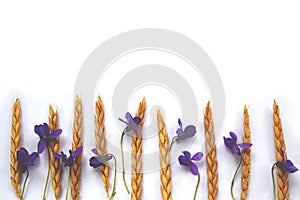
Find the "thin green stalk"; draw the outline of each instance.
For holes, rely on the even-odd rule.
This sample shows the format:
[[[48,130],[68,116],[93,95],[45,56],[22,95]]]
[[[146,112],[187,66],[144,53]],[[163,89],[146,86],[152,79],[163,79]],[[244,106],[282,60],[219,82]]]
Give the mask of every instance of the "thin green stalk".
[[[123,141],[125,133],[125,129],[124,129],[121,136],[120,145],[121,150],[122,162],[122,176],[124,184],[128,194],[130,194],[125,178],[124,159],[123,145]]]
[[[29,173],[28,169],[26,169],[26,177],[22,187],[22,192],[20,198],[20,200],[23,200],[23,197],[26,185],[28,179]]]
[[[271,173],[272,175],[273,188],[273,192],[274,200],[276,200],[276,190],[275,181],[274,174],[274,170],[276,166],[276,165],[275,163],[272,167]]]
[[[196,197],[198,189],[200,182],[200,173],[198,173],[198,179],[195,191],[193,200],[196,200]]]
[[[109,154],[113,157],[115,166],[113,167],[115,167],[114,174],[114,179],[113,188],[111,194],[109,198],[109,200],[112,200],[116,193],[115,189],[116,191],[116,180],[117,166],[117,162],[115,156],[113,154]]]
[[[179,136],[174,136],[172,139],[172,141],[170,145],[169,152],[171,152],[171,150],[173,146],[173,145],[178,137]]]
[[[46,194],[48,186],[50,174],[50,153],[49,149],[47,149],[48,151],[48,169],[46,181],[43,194],[43,198],[41,199],[46,200]]]
[[[234,174],[231,184],[231,195],[233,200],[237,200],[236,199],[234,196],[233,192],[233,188],[235,180],[236,177],[242,163],[243,160],[241,155],[240,157],[241,159],[239,164]]]
[[[68,178],[67,186],[66,191],[66,196],[65,200],[68,200],[68,194],[71,180],[71,170],[72,170],[70,166],[70,168]]]

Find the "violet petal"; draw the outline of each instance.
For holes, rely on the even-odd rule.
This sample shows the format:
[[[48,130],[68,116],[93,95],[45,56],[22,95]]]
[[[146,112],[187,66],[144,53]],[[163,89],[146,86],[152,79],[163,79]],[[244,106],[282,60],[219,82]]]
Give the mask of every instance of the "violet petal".
[[[178,158],[180,165],[183,165],[188,166],[189,162],[189,158],[188,160],[184,155],[180,155]]]
[[[196,133],[196,127],[192,125],[187,126],[184,130],[184,134],[186,138],[189,138],[193,137]]]
[[[192,172],[193,175],[198,175],[199,171],[198,173],[198,168],[196,164],[192,163],[190,163],[189,167],[191,172]]]
[[[250,143],[242,143],[238,144],[239,147],[243,149],[248,148],[249,148],[253,145]]]
[[[58,130],[54,130],[49,136],[50,139],[57,139],[60,135],[62,132],[62,130],[60,129],[56,129]]]
[[[38,153],[41,154],[45,149],[47,145],[47,142],[45,140],[41,139],[40,141],[39,139],[38,146]]]
[[[198,152],[192,156],[191,160],[198,161],[200,161],[202,159],[203,155],[203,153],[202,152]]]
[[[185,157],[189,160],[191,159],[191,155],[190,152],[186,151],[181,152],[183,153]]]
[[[234,142],[235,144],[237,141],[237,136],[234,132],[230,132],[230,135]]]
[[[94,168],[96,168],[104,164],[95,157],[91,157],[89,161],[89,165]]]
[[[75,157],[79,156],[83,149],[83,147],[82,146],[78,147],[75,151],[72,151],[71,156]]]

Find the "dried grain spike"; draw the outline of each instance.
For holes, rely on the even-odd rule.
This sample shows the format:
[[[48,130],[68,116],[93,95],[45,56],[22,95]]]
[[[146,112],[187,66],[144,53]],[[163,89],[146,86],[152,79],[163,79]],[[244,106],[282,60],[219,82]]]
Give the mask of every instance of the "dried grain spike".
[[[142,170],[142,129],[136,133],[133,133],[132,140],[132,149],[131,158],[132,162],[131,169],[132,174],[131,181],[132,190],[131,193],[131,200],[140,200],[142,195],[142,191],[143,189],[142,184],[143,174],[141,170]],[[146,107],[146,102],[144,97],[142,101],[143,102],[140,102],[137,113],[137,116],[142,120],[139,124],[142,128],[143,126]]]
[[[12,109],[12,116],[11,137],[10,161],[11,160],[10,166],[11,178],[10,176],[11,183],[15,191],[17,197],[20,198],[21,194],[20,183],[21,175],[19,169],[17,157],[17,152],[20,148],[21,136],[21,113],[20,100],[16,99]]]
[[[280,154],[280,150],[284,151],[285,159],[287,159],[286,147],[285,145],[284,138],[280,116],[280,113],[279,108],[275,100],[274,99],[273,110],[274,132],[274,137],[276,158],[279,163],[283,160],[281,155]],[[289,188],[288,173],[284,173],[280,168],[277,168],[277,185],[278,199],[280,200],[284,200],[289,199],[289,191],[288,193]]]
[[[72,132],[73,137],[72,150],[75,150],[81,146],[82,146],[82,139],[83,125],[82,106],[82,102],[77,95],[75,102],[74,110],[73,129],[73,134]],[[80,191],[79,193],[81,181],[81,170],[82,164],[81,166],[82,157],[82,153],[77,157],[76,156],[75,161],[72,167],[71,172],[71,183],[72,181],[71,194],[73,200],[79,200],[80,196]]]
[[[52,152],[59,153],[60,141],[59,136],[56,140],[52,140],[50,145],[49,148],[50,148],[49,152],[51,152],[50,155],[50,160],[51,176],[51,180],[52,186],[54,191],[55,199],[58,200],[61,192],[61,173],[62,171],[60,163],[60,159],[58,159],[54,157]],[[53,107],[50,104],[49,109],[49,111],[48,122],[51,132],[55,130],[59,129],[58,110],[54,111]]]
[[[160,173],[161,187],[160,187],[162,199],[165,200],[172,200],[172,192],[171,194],[172,189],[171,168],[170,163],[170,159],[169,142],[168,135],[166,131],[166,127],[162,113],[158,109],[157,113],[158,133],[159,140],[160,160],[160,164],[161,168]]]
[[[207,104],[205,111],[204,118],[205,138],[205,145],[207,154],[206,157],[206,161],[207,163],[206,168],[208,179],[207,177],[208,196],[208,200],[212,200],[216,199],[218,192],[218,165],[216,147],[215,142],[214,125],[212,117],[212,110],[210,104],[210,100]]]
[[[107,154],[106,145],[106,139],[104,131],[105,131],[104,118],[104,108],[102,100],[100,96],[99,95],[95,104],[95,115],[94,119],[95,125],[95,131],[96,145],[96,149],[99,154],[99,155],[103,156],[103,155]],[[104,183],[104,188],[108,198],[109,194],[108,193],[110,185],[109,175],[110,171],[109,165],[108,164],[104,166],[100,166],[100,174],[102,179]]]
[[[242,168],[241,187],[242,187],[241,196],[241,200],[246,200],[248,192],[250,176],[251,160],[251,148],[247,148],[242,151],[242,155],[243,161]],[[244,121],[243,125],[244,127],[244,131],[243,142],[247,143],[251,143],[251,134],[250,130],[249,119],[248,109],[245,105],[244,108]]]

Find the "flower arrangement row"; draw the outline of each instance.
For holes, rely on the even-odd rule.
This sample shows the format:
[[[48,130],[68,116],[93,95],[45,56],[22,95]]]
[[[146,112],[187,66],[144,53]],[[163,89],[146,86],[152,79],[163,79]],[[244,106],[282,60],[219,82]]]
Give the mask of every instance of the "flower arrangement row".
[[[73,141],[70,149],[67,154],[60,150],[60,136],[63,131],[59,128],[58,113],[50,104],[48,122],[35,126],[34,131],[39,139],[36,152],[29,153],[27,149],[21,146],[21,112],[20,99],[16,100],[13,106],[12,117],[10,160],[11,183],[17,197],[21,200],[25,199],[26,186],[30,172],[30,167],[34,165],[41,154],[46,153],[48,157],[48,166],[42,199],[45,200],[47,196],[48,185],[51,183],[54,193],[54,199],[60,199],[62,188],[66,188],[66,200],[70,196],[75,200],[80,199],[80,193],[83,146],[82,136],[83,132],[83,124],[82,103],[78,96],[75,101],[72,137]],[[115,156],[107,151],[104,118],[104,105],[99,95],[95,105],[95,148],[91,150],[95,155],[89,159],[89,166],[99,170],[106,194],[108,199],[113,199],[117,191],[116,185],[117,165],[120,161],[122,165],[122,177],[125,188],[132,200],[141,200],[143,191],[143,174],[142,170],[143,160],[143,126],[146,108],[146,102],[145,97],[140,103],[135,116],[127,112],[124,119],[118,119],[124,123],[124,129],[120,137],[120,151],[122,160],[118,161]],[[172,178],[170,158],[174,144],[182,140],[187,140],[194,137],[196,133],[196,128],[193,124],[184,127],[180,119],[178,119],[178,128],[174,137],[170,141],[162,112],[157,110],[157,121],[160,158],[160,187],[162,200],[172,200]],[[277,104],[274,100],[273,110],[274,136],[276,161],[271,169],[274,199],[284,200],[289,198],[289,187],[288,174],[298,170],[287,156],[279,109]],[[230,132],[228,137],[223,137],[225,148],[240,161],[234,173],[231,183],[231,199],[236,200],[234,192],[234,185],[237,175],[241,169],[241,190],[240,199],[247,200],[248,189],[251,171],[251,151],[252,145],[248,109],[245,105],[244,110],[244,130],[243,141],[239,143],[237,134]],[[218,194],[218,168],[217,151],[215,140],[214,126],[210,102],[208,102],[204,113],[204,128],[206,156],[207,186],[208,190],[207,197],[210,200],[216,199]],[[196,163],[200,161],[205,155],[201,152],[191,153],[185,149],[178,157],[178,164],[188,168],[192,175],[196,176],[198,181],[195,187],[194,196],[195,200],[197,195],[201,177]],[[131,137],[131,188],[129,188],[125,177],[124,162],[123,141],[126,136]],[[61,182],[62,173],[65,168],[68,172],[67,187],[62,187]],[[110,180],[111,169],[114,169],[112,185]]]

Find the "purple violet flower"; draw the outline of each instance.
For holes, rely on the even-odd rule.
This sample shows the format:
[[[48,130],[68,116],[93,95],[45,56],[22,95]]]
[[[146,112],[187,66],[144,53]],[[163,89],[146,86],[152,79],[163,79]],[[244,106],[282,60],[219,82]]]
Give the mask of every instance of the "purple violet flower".
[[[190,170],[192,174],[197,176],[199,174],[197,165],[192,161],[200,161],[202,158],[204,153],[198,152],[191,157],[191,156],[190,152],[186,151],[182,151],[183,155],[180,155],[178,158],[180,165],[186,166],[189,167]]]
[[[138,117],[137,116],[133,117],[132,116],[128,111],[125,115],[125,117],[126,121],[120,118],[118,119],[127,125],[125,129],[124,128],[124,132],[137,131],[141,129],[141,126],[137,125],[141,122],[141,119]]]
[[[60,153],[62,154],[58,154],[54,152],[53,151],[53,156],[58,159],[61,159],[62,161],[65,165],[66,166],[72,167],[73,163],[74,165],[75,158],[79,156],[81,153],[83,149],[83,148],[81,145],[80,147],[75,150],[76,151],[69,150],[69,154],[70,154],[68,158],[67,155],[62,152]]]
[[[47,123],[43,123],[45,124],[37,125],[34,128],[35,133],[40,137],[40,139],[38,143],[38,153],[41,154],[50,143],[50,141],[58,138],[62,132],[62,130],[60,129],[55,130],[52,132],[50,132],[50,129]]]
[[[286,159],[284,153],[282,149],[280,151],[281,158],[282,156],[282,160],[280,163],[279,161],[274,164],[271,169],[272,180],[273,186],[273,194],[274,200],[277,199],[276,191],[275,180],[274,173],[275,167],[279,167],[284,173],[293,173],[299,170],[298,169],[296,166],[295,167],[291,160]]]
[[[291,160],[286,160],[284,154],[285,153],[281,150],[280,149],[280,153],[283,159],[281,162],[276,162],[275,165],[280,168],[283,172],[292,173],[296,172],[297,170],[298,172],[298,168],[295,166],[294,165]]]
[[[113,158],[113,155],[109,154],[103,155],[105,156],[100,156],[95,148],[91,150],[93,151],[92,152],[96,154],[98,156],[94,156],[90,158],[89,163],[91,167],[96,168],[100,167],[102,165],[107,165],[107,162]]]
[[[113,154],[109,154],[103,155],[104,156],[99,155],[98,151],[94,148],[93,150],[92,148],[92,152],[97,155],[90,158],[89,162],[90,166],[94,168],[98,168],[98,167],[107,165],[107,162],[113,158],[114,160],[115,167],[114,172],[114,179],[113,188],[110,195],[109,194],[109,199],[113,199],[116,193],[116,180],[117,166],[117,162],[115,156]]]
[[[39,156],[40,155],[36,152],[34,152],[30,154],[28,152],[25,148],[21,147],[20,150],[17,151],[17,159],[19,164],[19,168],[21,173],[25,173],[28,169],[29,166],[33,166],[35,165],[34,162]]]
[[[188,138],[192,138],[196,133],[196,127],[192,125],[189,125],[183,129],[182,123],[180,119],[178,119],[178,123],[179,127],[176,132],[177,136],[176,140],[180,140]]]
[[[253,145],[250,143],[241,143],[237,144],[237,136],[234,132],[230,132],[230,136],[232,137],[228,138],[223,137],[225,146],[230,150],[232,154],[239,155],[241,155],[241,151],[240,148],[244,149],[247,148],[251,147]]]
[[[188,167],[193,175],[198,176],[198,179],[194,194],[194,196],[193,200],[196,200],[197,193],[200,182],[200,175],[197,165],[192,161],[200,161],[202,158],[204,153],[198,152],[191,157],[191,153],[187,151],[182,151],[183,155],[180,155],[178,158],[180,165],[182,165]]]

